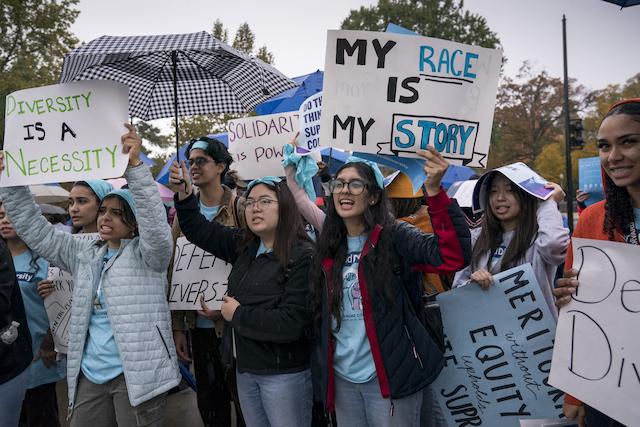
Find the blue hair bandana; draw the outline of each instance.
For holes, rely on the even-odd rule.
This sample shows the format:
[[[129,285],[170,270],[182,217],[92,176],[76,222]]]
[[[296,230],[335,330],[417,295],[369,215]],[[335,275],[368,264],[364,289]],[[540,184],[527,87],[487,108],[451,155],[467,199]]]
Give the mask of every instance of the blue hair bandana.
[[[100,201],[110,192],[114,189],[113,185],[103,180],[97,179],[95,180],[87,180],[85,181],[96,195]]]
[[[195,149],[199,149],[204,150],[206,151],[209,146],[209,142],[201,140],[197,140],[191,147],[191,150]]]
[[[384,183],[384,177],[377,164],[374,162],[353,156],[349,156],[344,164],[353,163],[363,163],[367,165],[372,169],[375,176],[376,182],[379,188],[383,189],[385,188]]]
[[[114,195],[119,197],[125,201],[129,206],[133,213],[135,217],[136,213],[136,206],[132,194],[129,190],[125,189],[114,189],[108,193],[105,197],[110,195]]]
[[[296,170],[294,177],[298,185],[305,190],[310,200],[314,201],[317,200],[312,178],[318,173],[318,167],[314,158],[310,156],[302,156],[296,153],[295,148],[290,144],[286,144],[284,150],[284,158],[282,161],[283,168],[293,164]]]
[[[252,188],[259,184],[264,184],[268,186],[272,186],[275,187],[278,183],[282,182],[282,178],[275,176],[265,176],[258,179],[255,179],[251,181],[248,185],[246,190],[246,194],[248,195]]]

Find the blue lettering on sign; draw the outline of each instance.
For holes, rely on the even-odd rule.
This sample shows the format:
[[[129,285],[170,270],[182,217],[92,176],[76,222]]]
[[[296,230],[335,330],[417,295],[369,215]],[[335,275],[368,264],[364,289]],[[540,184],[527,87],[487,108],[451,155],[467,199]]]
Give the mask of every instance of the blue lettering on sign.
[[[476,123],[451,123],[450,119],[439,120],[435,118],[430,120],[415,118],[410,118],[397,121],[394,129],[399,133],[394,138],[394,147],[403,150],[414,148],[416,141],[420,141],[420,146],[415,148],[426,149],[429,145],[433,145],[439,152],[443,152],[449,154],[456,153],[454,154],[464,155],[471,137],[477,129]]]
[[[478,54],[470,52],[464,52],[460,49],[456,49],[450,52],[447,48],[443,48],[439,53],[432,46],[426,45],[420,46],[419,63],[419,69],[421,73],[427,72],[456,77],[463,77],[467,79],[474,79],[478,76],[472,70],[479,58]]]

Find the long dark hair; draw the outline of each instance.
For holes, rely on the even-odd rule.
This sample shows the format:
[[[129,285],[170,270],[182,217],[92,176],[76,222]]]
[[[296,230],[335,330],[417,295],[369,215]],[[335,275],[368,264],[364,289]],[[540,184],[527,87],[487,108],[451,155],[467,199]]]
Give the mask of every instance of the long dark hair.
[[[275,238],[273,248],[273,252],[282,267],[286,269],[291,257],[293,247],[300,241],[311,241],[304,229],[303,222],[294,198],[285,181],[272,185],[262,183],[257,185],[264,185],[276,193],[276,197],[278,201],[278,223],[276,227]],[[240,251],[246,250],[250,243],[255,240],[261,239],[245,224],[245,230],[244,237],[240,242]],[[246,196],[249,197],[250,191]]]
[[[337,213],[333,197],[331,195],[328,199],[328,206],[322,231],[318,239],[316,247],[316,254],[311,274],[312,281],[311,304],[316,320],[321,316],[324,276],[322,268],[322,261],[326,258],[334,259],[331,275],[331,282],[326,284],[331,290],[332,298],[330,302],[331,313],[337,322],[337,329],[340,328],[342,317],[342,303],[343,291],[342,272],[347,256],[347,231],[344,221]],[[368,235],[377,223],[384,227],[392,225],[394,220],[389,200],[384,191],[377,186],[375,176],[371,167],[363,163],[356,162],[344,164],[337,172],[337,177],[343,169],[354,168],[363,180],[369,195],[375,203],[368,205],[364,212],[365,232]],[[378,252],[384,257],[390,258],[392,249],[392,243],[382,238],[379,243]],[[376,264],[381,276],[390,275],[391,271],[390,260],[380,259]],[[383,280],[375,282],[390,284],[390,280]],[[385,268],[386,264],[390,268]]]
[[[634,221],[634,213],[631,198],[626,188],[616,186],[613,181],[608,175],[604,174],[605,200],[605,216],[603,226],[603,230],[608,236],[609,240],[614,240],[614,235],[615,231],[626,233],[630,224]],[[614,115],[625,114],[634,120],[640,122],[640,101],[619,104],[610,109],[603,119]]]
[[[519,225],[515,228],[513,237],[501,260],[501,272],[520,264],[538,231],[537,214],[538,203],[536,198],[530,195],[511,182],[511,187],[520,206],[520,215],[518,219]],[[486,267],[479,265],[480,259],[488,253],[493,254],[499,247],[502,242],[503,229],[499,220],[492,211],[490,207],[490,188],[499,171],[488,177],[485,195],[485,212],[482,222],[480,234],[473,247],[471,267],[473,271],[482,268],[490,269],[491,256],[489,256]]]

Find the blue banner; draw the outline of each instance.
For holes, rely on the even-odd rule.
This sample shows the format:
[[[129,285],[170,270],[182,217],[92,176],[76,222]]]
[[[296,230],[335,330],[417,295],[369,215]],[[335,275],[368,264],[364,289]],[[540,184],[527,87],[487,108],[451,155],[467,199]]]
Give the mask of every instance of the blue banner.
[[[579,188],[589,194],[589,198],[584,202],[588,206],[604,199],[604,194],[601,171],[601,165],[599,157],[592,157],[590,158],[583,158],[579,159]]]
[[[534,275],[530,263],[494,275],[494,285],[483,291],[479,285],[472,283],[439,295],[437,299],[440,305],[446,337],[446,365],[439,377],[432,385],[449,426],[484,426],[519,427],[521,419],[558,418],[562,414],[563,393],[549,385],[547,381],[551,366],[555,328],[555,322]]]

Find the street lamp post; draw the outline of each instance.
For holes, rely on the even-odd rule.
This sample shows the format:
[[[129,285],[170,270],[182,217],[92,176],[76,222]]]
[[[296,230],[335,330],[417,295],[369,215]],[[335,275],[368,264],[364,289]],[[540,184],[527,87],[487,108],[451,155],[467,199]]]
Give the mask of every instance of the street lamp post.
[[[564,73],[564,111],[563,111],[565,130],[565,164],[566,164],[567,214],[569,230],[573,232],[573,191],[572,168],[571,155],[570,132],[569,89],[567,58],[566,24],[566,17],[564,14],[562,20],[563,39]]]

